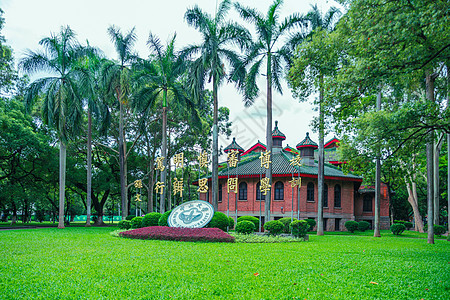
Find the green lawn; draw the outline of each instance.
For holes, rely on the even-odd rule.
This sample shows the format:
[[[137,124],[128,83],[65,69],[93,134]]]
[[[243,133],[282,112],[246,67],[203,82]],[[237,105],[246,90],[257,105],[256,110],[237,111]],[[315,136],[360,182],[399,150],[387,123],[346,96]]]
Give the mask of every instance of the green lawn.
[[[428,245],[424,239],[401,238],[388,235],[381,237],[340,235],[310,236],[310,242],[277,244],[222,244],[132,240],[113,237],[108,233],[116,228],[100,228],[32,229],[0,231],[0,299],[132,299],[301,299],[450,299],[450,242],[438,239],[434,245]]]

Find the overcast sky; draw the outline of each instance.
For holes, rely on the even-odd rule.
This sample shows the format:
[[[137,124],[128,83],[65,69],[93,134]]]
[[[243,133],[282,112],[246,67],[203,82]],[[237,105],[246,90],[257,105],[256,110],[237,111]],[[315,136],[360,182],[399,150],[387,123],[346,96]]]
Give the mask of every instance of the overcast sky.
[[[205,12],[213,15],[216,8],[216,0],[169,0],[163,1],[125,0],[110,0],[106,1],[90,0],[1,0],[0,6],[3,10],[6,23],[2,34],[6,37],[8,45],[12,46],[16,60],[23,56],[25,49],[38,50],[38,41],[54,32],[58,32],[63,25],[69,25],[77,34],[79,41],[83,43],[88,40],[91,45],[98,47],[110,58],[116,58],[113,46],[106,32],[109,25],[114,25],[125,31],[135,27],[138,38],[136,49],[141,57],[147,57],[149,53],[146,43],[150,31],[165,42],[176,32],[177,36],[176,45],[179,49],[189,44],[200,43],[199,33],[184,21],[184,12],[196,4]],[[264,79],[261,79],[260,88],[262,93],[253,106],[249,108],[244,107],[242,97],[231,84],[225,84],[219,88],[219,105],[230,107],[230,119],[233,123],[231,139],[220,137],[219,144],[225,147],[230,143],[233,137],[246,150],[259,140],[265,143],[266,113],[265,103],[266,99]],[[283,95],[273,92],[273,121],[279,120],[279,129],[288,137],[284,144],[294,146],[305,137],[306,132],[310,132],[313,139],[317,142],[317,133],[312,132],[310,123],[315,113],[310,102],[300,103],[292,97],[291,91],[285,86]],[[331,5],[337,6],[335,2],[322,0],[318,1],[308,0],[285,0],[280,16],[284,17],[295,12],[303,14],[310,10],[312,4],[317,3],[319,8],[325,13]],[[241,4],[255,8],[265,14],[272,0],[240,0]],[[228,17],[244,24],[238,15],[232,10]],[[245,25],[251,30],[252,25]],[[332,133],[325,140],[332,137]]]

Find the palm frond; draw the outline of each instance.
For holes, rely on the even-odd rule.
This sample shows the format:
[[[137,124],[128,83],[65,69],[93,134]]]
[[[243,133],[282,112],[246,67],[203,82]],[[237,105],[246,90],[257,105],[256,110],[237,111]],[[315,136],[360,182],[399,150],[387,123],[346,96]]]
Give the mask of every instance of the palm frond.
[[[231,1],[229,0],[223,0],[219,5],[219,6],[216,12],[215,19],[215,23],[218,24],[222,23],[224,20],[231,6]]]

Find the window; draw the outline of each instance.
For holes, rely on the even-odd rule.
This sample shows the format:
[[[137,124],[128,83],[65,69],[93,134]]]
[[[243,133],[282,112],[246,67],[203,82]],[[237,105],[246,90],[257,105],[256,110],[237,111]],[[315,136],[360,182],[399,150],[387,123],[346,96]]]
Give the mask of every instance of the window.
[[[340,223],[341,219],[340,218],[336,218],[335,221],[335,231],[340,231]]]
[[[222,184],[219,184],[218,192],[219,194],[218,198],[218,202],[222,202]]]
[[[314,202],[314,183],[310,182],[307,185],[307,201]]]
[[[324,184],[323,195],[323,207],[328,207],[328,185],[326,184]]]
[[[366,194],[365,193],[363,200],[363,212],[372,212],[372,195]]]
[[[263,200],[264,202],[265,198],[265,195],[261,194],[260,187],[260,182],[258,182],[256,186],[256,200]]]
[[[275,191],[274,200],[284,200],[284,184],[280,181],[279,181],[275,183]]]
[[[324,218],[323,221],[323,231],[327,231],[328,218]]]
[[[241,182],[239,185],[239,200],[247,200],[247,183],[245,182]]]
[[[341,207],[341,186],[338,184],[336,184],[334,188],[334,207],[339,208]]]

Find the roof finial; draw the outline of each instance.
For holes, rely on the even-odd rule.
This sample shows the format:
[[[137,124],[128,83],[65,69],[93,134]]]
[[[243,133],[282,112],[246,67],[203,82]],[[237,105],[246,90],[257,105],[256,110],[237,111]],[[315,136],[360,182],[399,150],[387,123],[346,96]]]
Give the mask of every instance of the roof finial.
[[[278,122],[276,119],[275,124],[275,128],[277,128]]]

